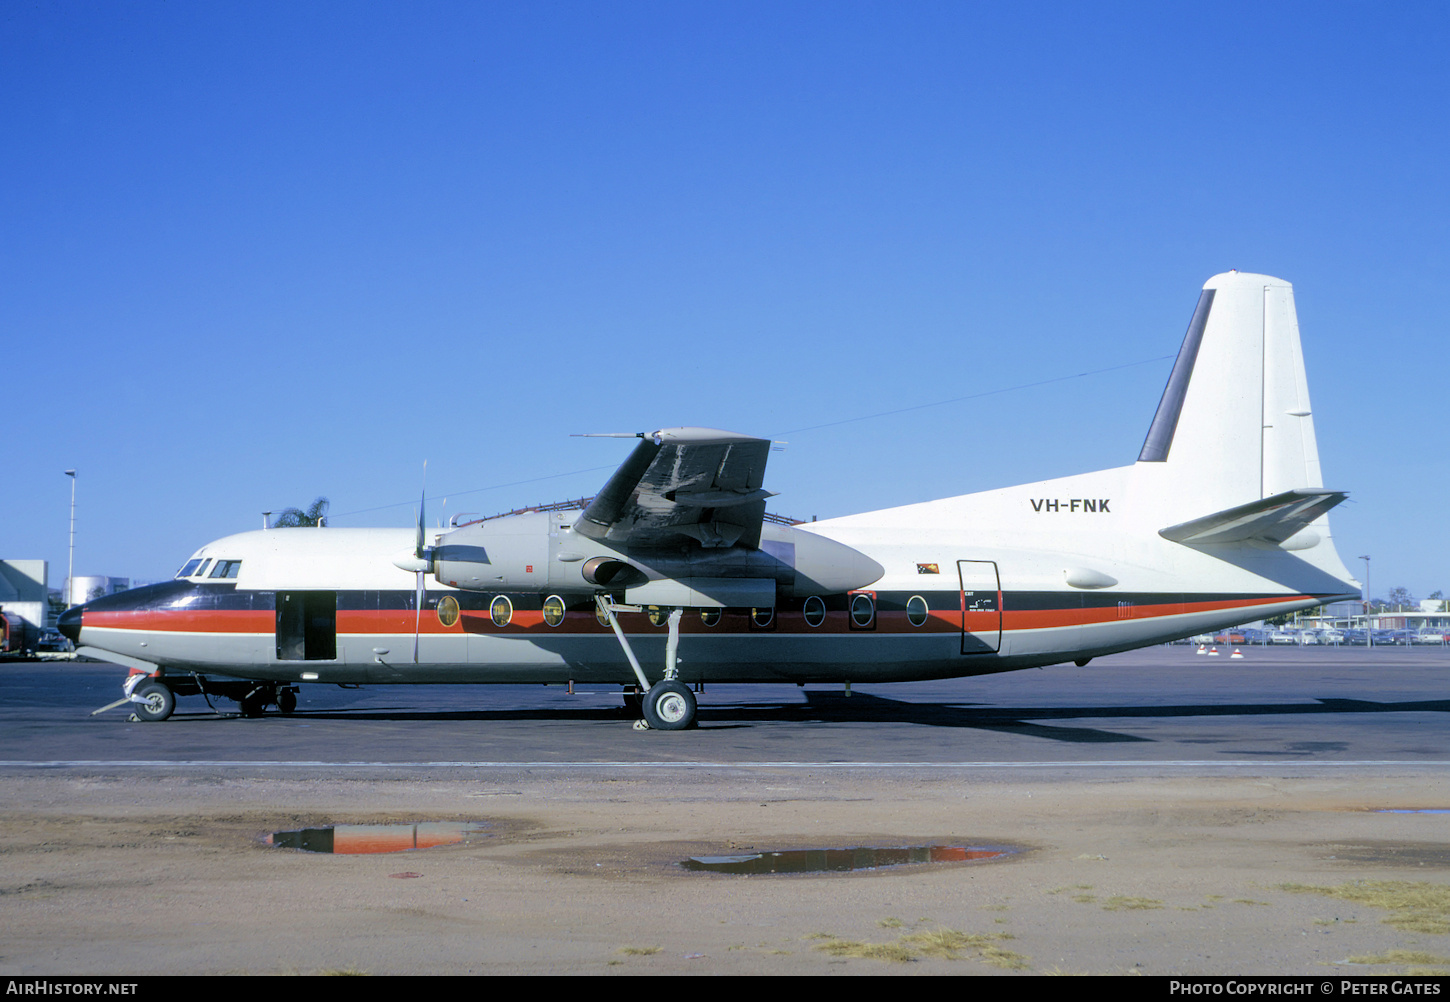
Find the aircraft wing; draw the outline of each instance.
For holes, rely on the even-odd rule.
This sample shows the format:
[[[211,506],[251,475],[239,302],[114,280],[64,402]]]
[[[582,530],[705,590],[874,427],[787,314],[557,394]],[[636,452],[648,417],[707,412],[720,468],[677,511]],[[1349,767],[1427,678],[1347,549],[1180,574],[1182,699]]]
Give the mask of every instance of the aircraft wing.
[[[713,429],[673,428],[640,435],[640,443],[575,522],[574,529],[586,536],[618,546],[680,546],[692,539],[705,549],[733,546],[758,547],[767,498],[774,495],[761,487],[771,441]]]
[[[1159,534],[1167,539],[1190,545],[1238,542],[1256,539],[1275,544],[1282,543],[1347,498],[1346,492],[1301,487],[1160,530]]]

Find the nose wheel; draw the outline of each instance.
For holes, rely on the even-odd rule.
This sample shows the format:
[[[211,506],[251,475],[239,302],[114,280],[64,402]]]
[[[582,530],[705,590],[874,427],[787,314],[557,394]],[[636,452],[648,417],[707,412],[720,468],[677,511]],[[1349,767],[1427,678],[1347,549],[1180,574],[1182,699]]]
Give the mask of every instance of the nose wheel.
[[[137,687],[131,696],[132,709],[136,719],[145,722],[157,722],[166,720],[175,710],[175,695],[168,686],[160,682],[147,682]]]

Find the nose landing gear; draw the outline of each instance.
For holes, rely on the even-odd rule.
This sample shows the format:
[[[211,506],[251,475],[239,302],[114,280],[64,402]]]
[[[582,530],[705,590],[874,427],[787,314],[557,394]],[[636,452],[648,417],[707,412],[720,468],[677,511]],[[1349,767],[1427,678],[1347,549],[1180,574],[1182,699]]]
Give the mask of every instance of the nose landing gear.
[[[199,676],[172,676],[148,675],[138,672],[129,677],[123,687],[124,697],[94,713],[129,705],[132,712],[131,720],[142,722],[158,722],[166,720],[175,712],[178,696],[200,694],[211,704],[211,696],[221,696],[237,701],[241,718],[261,717],[269,706],[275,705],[282,715],[292,714],[297,706],[297,686],[284,683],[229,681],[218,681]]]

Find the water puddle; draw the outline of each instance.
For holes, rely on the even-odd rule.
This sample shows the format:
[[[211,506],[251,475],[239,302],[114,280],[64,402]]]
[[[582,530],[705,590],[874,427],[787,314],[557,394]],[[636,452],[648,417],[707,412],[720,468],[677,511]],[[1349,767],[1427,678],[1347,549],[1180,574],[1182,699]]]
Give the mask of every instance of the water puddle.
[[[1450,814],[1450,809],[1375,809],[1372,813],[1409,814]]]
[[[746,854],[692,857],[682,862],[683,867],[690,870],[734,874],[805,873],[850,871],[925,864],[982,861],[1005,857],[1020,852],[1020,848],[997,846],[929,846],[863,847],[795,850]]]
[[[397,852],[470,842],[489,837],[484,822],[445,822],[401,824],[342,825],[271,833],[264,841],[270,845],[320,853],[345,854],[364,854]]]

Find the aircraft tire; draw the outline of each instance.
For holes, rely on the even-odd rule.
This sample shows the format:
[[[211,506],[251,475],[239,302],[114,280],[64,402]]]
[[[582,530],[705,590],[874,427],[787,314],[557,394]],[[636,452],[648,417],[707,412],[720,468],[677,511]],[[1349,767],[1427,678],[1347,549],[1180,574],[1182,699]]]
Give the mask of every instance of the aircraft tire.
[[[240,713],[243,718],[253,718],[260,717],[264,714],[267,701],[267,696],[263,693],[253,693],[245,696],[239,701]]]
[[[285,689],[278,692],[277,698],[276,702],[280,713],[286,715],[294,712],[297,705],[297,694],[293,691],[289,689]]]
[[[652,730],[682,730],[694,726],[697,706],[696,699],[687,685],[676,680],[664,680],[651,687],[644,699],[642,708],[645,720]]]
[[[166,720],[173,712],[175,707],[175,694],[163,683],[154,681],[141,684],[135,691],[134,695],[140,698],[140,702],[133,700],[132,708],[137,720],[145,722],[157,722]]]

